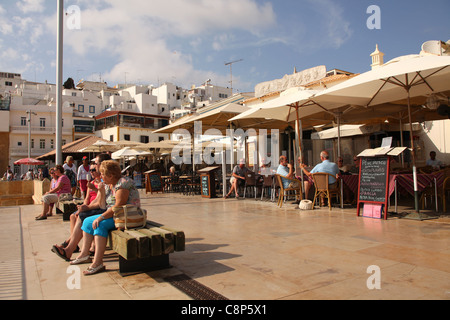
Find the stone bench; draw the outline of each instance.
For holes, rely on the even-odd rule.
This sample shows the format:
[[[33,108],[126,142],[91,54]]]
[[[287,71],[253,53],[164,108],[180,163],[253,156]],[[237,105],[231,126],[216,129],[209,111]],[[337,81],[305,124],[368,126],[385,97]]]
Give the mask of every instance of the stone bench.
[[[130,274],[146,272],[170,268],[169,258],[169,254],[185,250],[185,237],[184,232],[168,227],[152,221],[147,221],[147,225],[143,228],[127,230],[114,230],[109,233],[109,244],[113,251],[119,254],[119,273],[123,276]]]

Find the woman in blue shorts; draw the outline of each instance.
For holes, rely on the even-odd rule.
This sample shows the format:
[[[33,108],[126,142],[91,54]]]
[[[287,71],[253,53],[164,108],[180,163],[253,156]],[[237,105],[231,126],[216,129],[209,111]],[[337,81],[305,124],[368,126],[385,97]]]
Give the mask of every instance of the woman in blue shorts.
[[[105,183],[106,205],[107,210],[104,213],[88,217],[84,219],[81,229],[83,230],[83,248],[78,258],[72,261],[71,264],[91,263],[89,248],[94,240],[95,246],[95,254],[91,264],[88,269],[83,274],[90,275],[106,270],[103,264],[103,258],[107,242],[108,232],[115,228],[113,216],[113,207],[120,207],[129,204],[140,206],[140,200],[138,191],[135,186],[133,181],[127,178],[121,176],[121,170],[119,164],[115,161],[103,161],[100,166],[100,171],[102,175],[103,182]]]

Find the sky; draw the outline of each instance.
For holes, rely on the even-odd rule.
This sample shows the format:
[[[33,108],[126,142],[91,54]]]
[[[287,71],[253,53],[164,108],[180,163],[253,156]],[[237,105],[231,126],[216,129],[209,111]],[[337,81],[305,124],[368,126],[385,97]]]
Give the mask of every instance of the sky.
[[[71,76],[74,80],[106,81],[110,87],[120,83],[131,83],[157,86],[167,82],[186,88],[200,85],[210,78],[213,85],[230,87],[230,68],[226,63],[236,61],[232,66],[233,91],[252,92],[258,83],[282,78],[284,75],[322,65],[328,70],[337,69],[358,73],[370,70],[371,55],[378,43],[380,51],[385,52],[385,62],[399,56],[419,53],[424,42],[430,40],[450,40],[450,1],[446,0],[277,0],[65,0],[64,59],[64,80]],[[28,81],[56,83],[56,0],[0,0],[0,71],[18,73]],[[368,10],[374,4],[378,10]]]

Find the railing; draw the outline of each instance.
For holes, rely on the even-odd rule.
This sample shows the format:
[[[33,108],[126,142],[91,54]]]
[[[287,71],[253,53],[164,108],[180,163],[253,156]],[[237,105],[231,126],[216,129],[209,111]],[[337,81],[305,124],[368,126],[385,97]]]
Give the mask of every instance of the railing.
[[[56,133],[56,127],[40,127],[32,126],[31,128],[32,134],[44,133],[45,134],[52,134]],[[15,133],[19,132],[20,133],[24,133],[28,132],[28,126],[11,126],[10,129],[11,129],[11,133]],[[68,134],[72,132],[72,128],[63,128],[62,131],[66,134]]]

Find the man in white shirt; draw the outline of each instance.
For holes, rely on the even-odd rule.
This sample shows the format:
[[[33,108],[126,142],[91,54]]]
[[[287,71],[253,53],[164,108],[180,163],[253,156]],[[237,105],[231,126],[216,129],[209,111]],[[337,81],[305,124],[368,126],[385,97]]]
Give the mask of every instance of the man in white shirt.
[[[435,151],[431,151],[430,154],[430,159],[427,160],[426,163],[427,166],[431,166],[434,170],[435,169],[439,170],[442,165],[442,162],[436,159],[436,153]]]

